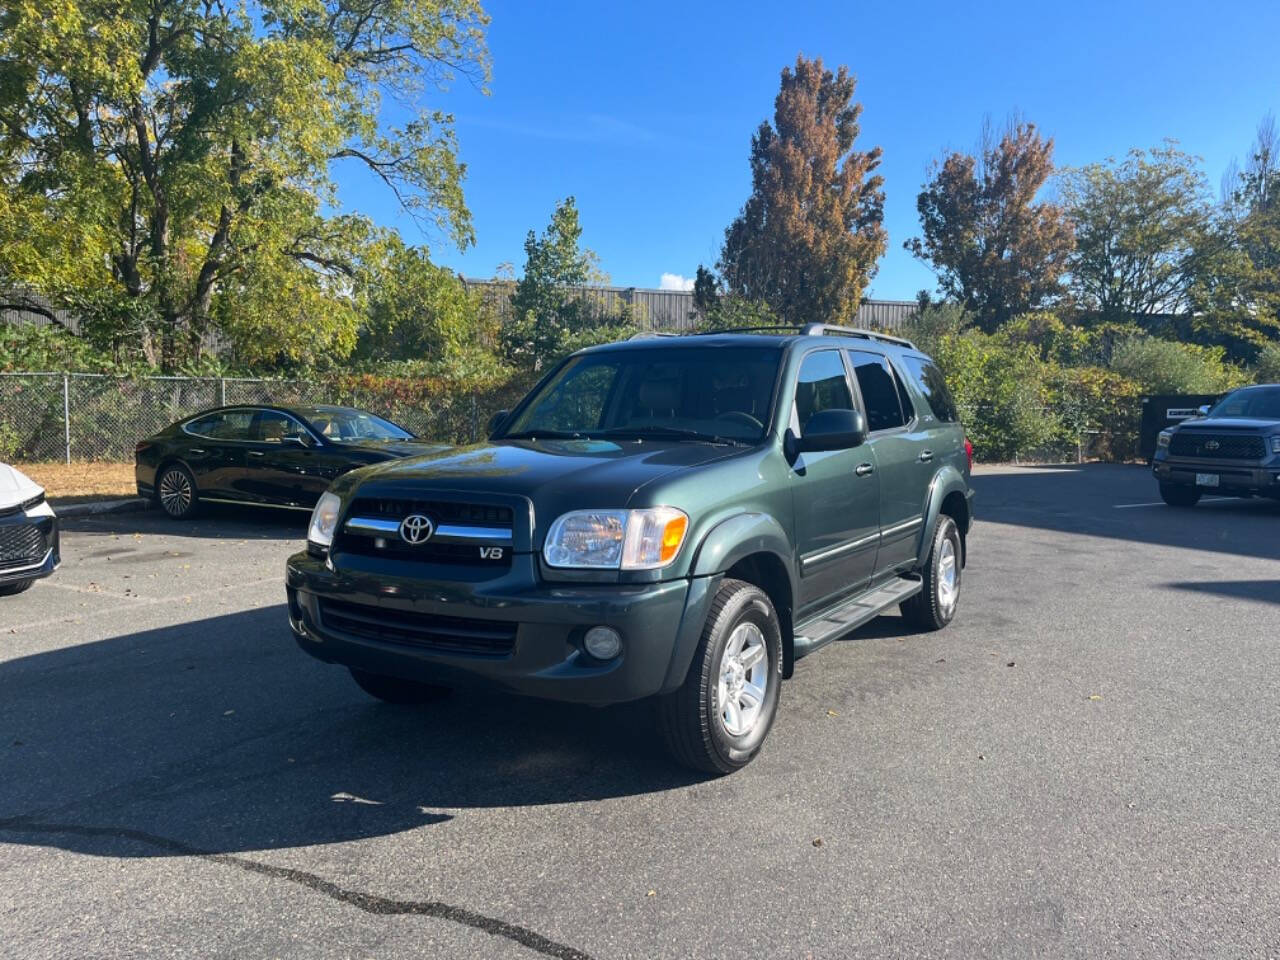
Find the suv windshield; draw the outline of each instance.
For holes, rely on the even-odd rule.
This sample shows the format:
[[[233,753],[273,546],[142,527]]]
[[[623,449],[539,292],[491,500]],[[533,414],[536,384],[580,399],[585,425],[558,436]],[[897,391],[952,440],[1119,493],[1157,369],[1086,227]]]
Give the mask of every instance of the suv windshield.
[[[683,346],[675,348],[622,349],[585,354],[570,359],[519,411],[503,432],[506,438],[566,437],[611,437],[621,439],[683,439],[754,443],[763,439],[769,418],[781,353],[777,348]]]
[[[1211,408],[1207,415],[1212,418],[1225,417],[1232,417],[1280,420],[1280,386],[1242,388],[1228,395]]]
[[[337,443],[366,440],[403,440],[412,438],[412,434],[390,422],[367,412],[353,409],[315,409],[308,412],[311,426],[326,439]]]

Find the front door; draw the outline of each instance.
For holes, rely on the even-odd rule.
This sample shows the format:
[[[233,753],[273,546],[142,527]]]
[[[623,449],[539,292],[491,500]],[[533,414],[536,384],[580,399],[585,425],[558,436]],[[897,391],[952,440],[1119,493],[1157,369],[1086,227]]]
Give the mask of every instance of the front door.
[[[804,615],[857,590],[868,581],[874,571],[877,548],[881,483],[873,451],[865,444],[854,449],[800,453],[792,467],[794,513],[801,574],[797,612]],[[813,414],[828,409],[854,409],[853,396],[838,349],[811,352],[803,359],[797,380],[791,430],[800,437]]]
[[[254,499],[273,504],[312,506],[330,482],[318,460],[315,438],[298,419],[281,411],[261,410],[255,420],[253,441],[246,453],[246,468],[242,482],[245,493]]]
[[[884,356],[868,351],[848,350],[868,422],[868,446],[874,450],[878,469],[881,475],[880,544],[876,567],[877,574],[913,566],[917,554],[933,454],[928,445],[929,435],[916,415],[913,403],[899,376]]]

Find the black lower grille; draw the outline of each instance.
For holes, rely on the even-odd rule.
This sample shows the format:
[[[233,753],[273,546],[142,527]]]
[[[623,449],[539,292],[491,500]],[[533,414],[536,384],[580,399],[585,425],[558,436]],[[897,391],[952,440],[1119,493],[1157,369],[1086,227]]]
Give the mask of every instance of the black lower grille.
[[[1213,459],[1238,459],[1261,460],[1265,454],[1264,440],[1261,436],[1244,435],[1194,433],[1180,431],[1174,434],[1170,442],[1169,453],[1173,456]]]
[[[390,608],[321,598],[319,605],[321,619],[326,627],[359,637],[438,651],[497,657],[510,655],[514,648],[517,625],[508,622],[430,615]]]
[[[35,526],[28,523],[0,525],[0,571],[33,565],[41,561],[49,549],[43,532]]]

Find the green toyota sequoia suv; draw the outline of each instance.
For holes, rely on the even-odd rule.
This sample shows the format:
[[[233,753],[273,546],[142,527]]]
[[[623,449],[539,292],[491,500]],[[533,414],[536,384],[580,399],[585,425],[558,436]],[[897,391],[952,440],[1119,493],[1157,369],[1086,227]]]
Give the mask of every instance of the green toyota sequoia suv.
[[[758,753],[777,714],[781,684],[798,660],[894,606],[919,630],[941,629],[955,616],[972,516],[971,449],[939,369],[909,341],[867,331],[817,325],[679,336],[648,335],[575,353],[550,372],[513,410],[495,415],[488,442],[361,468],[338,478],[314,507],[306,549],[287,561],[289,621],[302,649],[321,660],[346,665],[362,689],[386,702],[419,702],[477,680],[530,696],[603,705],[653,696],[660,731],[678,761],[720,774],[742,767]]]

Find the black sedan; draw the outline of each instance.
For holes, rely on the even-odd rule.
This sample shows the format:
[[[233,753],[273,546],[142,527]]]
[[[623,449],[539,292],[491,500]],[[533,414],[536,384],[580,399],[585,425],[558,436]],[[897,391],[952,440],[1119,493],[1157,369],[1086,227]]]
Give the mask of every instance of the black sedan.
[[[225,406],[187,418],[136,444],[135,454],[138,495],[154,499],[168,515],[178,520],[192,516],[201,502],[239,503],[309,511],[331,482],[342,473],[367,464],[430,453],[443,447],[417,439],[407,430],[365,411],[341,406],[244,406]]]

